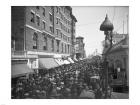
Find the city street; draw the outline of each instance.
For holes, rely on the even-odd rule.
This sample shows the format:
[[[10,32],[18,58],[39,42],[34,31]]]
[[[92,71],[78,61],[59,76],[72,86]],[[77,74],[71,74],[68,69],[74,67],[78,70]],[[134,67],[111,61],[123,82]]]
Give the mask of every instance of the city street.
[[[126,6],[118,7],[120,6],[103,7],[98,6],[89,7],[67,6],[11,6],[11,13],[12,28],[11,39],[11,80],[12,84],[11,89],[11,98],[14,99],[109,99],[129,99],[129,94],[123,92],[129,92],[129,76],[129,39],[128,20],[129,8]],[[96,17],[95,14],[99,14]],[[107,10],[111,10],[110,12]],[[121,92],[123,93],[116,93]]]

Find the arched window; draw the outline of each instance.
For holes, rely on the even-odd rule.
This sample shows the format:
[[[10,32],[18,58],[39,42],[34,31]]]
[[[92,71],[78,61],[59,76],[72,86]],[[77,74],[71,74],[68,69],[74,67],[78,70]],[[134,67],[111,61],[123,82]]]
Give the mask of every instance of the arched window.
[[[38,39],[38,34],[35,32],[33,35],[33,49],[37,49]]]

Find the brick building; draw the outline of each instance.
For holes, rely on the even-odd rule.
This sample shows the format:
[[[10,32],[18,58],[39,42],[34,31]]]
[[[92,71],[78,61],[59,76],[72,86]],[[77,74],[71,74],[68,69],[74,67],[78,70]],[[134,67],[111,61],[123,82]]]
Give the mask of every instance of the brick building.
[[[27,61],[27,65],[32,69],[34,69],[43,68],[39,65],[44,65],[44,68],[50,68],[52,67],[47,67],[49,65],[47,58],[52,58],[48,60],[50,61],[55,62],[57,61],[57,63],[54,67],[60,64],[60,61],[62,65],[62,58],[67,58],[72,59],[70,58],[74,56],[74,48],[73,46],[75,38],[75,25],[77,21],[73,14],[72,13],[72,8],[69,6],[26,6],[28,7],[22,6],[13,6],[12,8],[11,6],[12,20],[12,39],[11,43],[12,51],[12,63],[14,62],[18,62],[23,60]],[[44,63],[44,62],[48,62],[48,65]]]
[[[80,36],[78,37],[76,37],[75,50],[76,55],[76,59],[80,60],[81,59],[85,58],[85,48],[84,50],[85,43],[83,41],[84,38]]]

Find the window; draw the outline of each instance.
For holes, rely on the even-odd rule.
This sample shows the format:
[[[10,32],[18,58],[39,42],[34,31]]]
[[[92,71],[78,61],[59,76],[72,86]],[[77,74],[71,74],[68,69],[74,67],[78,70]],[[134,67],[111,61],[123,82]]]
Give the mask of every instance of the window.
[[[44,44],[43,48],[44,50],[48,50],[48,41],[47,36],[44,35]]]
[[[57,40],[57,52],[59,52],[59,40]]]
[[[54,27],[50,26],[50,32],[54,33],[53,32],[53,28]]]
[[[69,44],[68,46],[68,54],[69,52]]]
[[[40,17],[38,16],[36,16],[37,20],[37,24],[39,27],[40,23]]]
[[[71,39],[69,37],[69,42],[71,42]]]
[[[31,22],[33,22],[34,24],[35,20],[35,15],[32,11],[31,14]]]
[[[57,37],[59,34],[59,30],[57,28],[56,31]]]
[[[12,36],[11,45],[11,47],[14,51],[15,49],[15,36]]]
[[[54,40],[52,38],[52,51],[54,51]]]
[[[56,7],[56,11],[58,14],[59,11],[59,7]]]
[[[62,30],[62,23],[60,21],[60,26]]]
[[[59,13],[60,14],[61,14],[60,9],[58,6],[59,11],[58,9]]]
[[[43,8],[43,16],[45,16],[45,8]]]
[[[38,40],[38,36],[36,32],[33,34],[33,49],[37,49]]]
[[[39,10],[39,6],[35,6],[37,7],[35,8]]]
[[[52,14],[49,14],[50,20],[52,22],[53,22],[53,18]]]
[[[63,54],[63,43],[61,43],[62,51]]]
[[[61,31],[61,35],[60,33],[62,39],[63,36]]]
[[[60,19],[56,18],[56,24],[59,24],[59,20]]]
[[[67,21],[69,20],[66,19],[66,25],[68,22]]]
[[[46,28],[45,23],[43,20],[43,29],[45,29]]]
[[[51,12],[53,12],[53,6],[51,6]]]
[[[60,16],[62,20],[62,13],[60,11]]]
[[[65,53],[67,53],[67,48],[65,43]]]

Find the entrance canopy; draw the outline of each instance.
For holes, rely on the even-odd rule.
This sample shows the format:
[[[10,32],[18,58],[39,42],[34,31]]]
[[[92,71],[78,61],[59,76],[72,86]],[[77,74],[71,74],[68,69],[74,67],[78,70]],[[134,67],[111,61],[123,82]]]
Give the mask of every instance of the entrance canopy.
[[[40,58],[39,61],[39,68],[42,69],[46,69],[47,68],[48,69],[53,68],[59,66],[55,60],[54,58]]]
[[[12,78],[13,78],[25,75],[31,73],[35,72],[26,65],[28,64],[12,64],[11,67],[12,65],[11,70]]]

